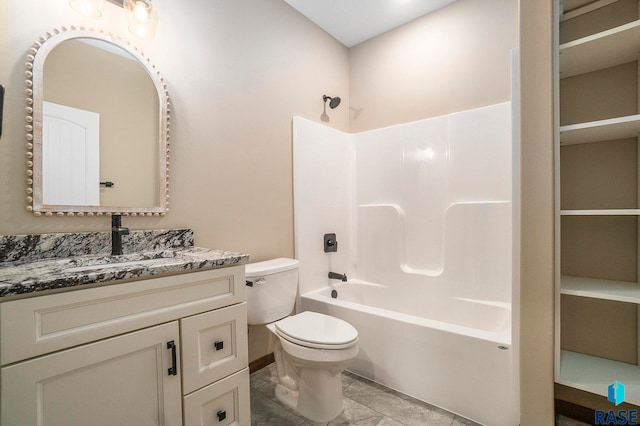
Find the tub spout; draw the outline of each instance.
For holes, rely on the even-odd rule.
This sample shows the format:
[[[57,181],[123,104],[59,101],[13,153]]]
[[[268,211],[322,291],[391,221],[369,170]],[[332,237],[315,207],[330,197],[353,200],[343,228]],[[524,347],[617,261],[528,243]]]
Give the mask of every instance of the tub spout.
[[[347,278],[346,274],[341,274],[333,272],[329,272],[328,274],[328,278],[331,279],[338,279],[344,282],[348,281],[347,280]]]

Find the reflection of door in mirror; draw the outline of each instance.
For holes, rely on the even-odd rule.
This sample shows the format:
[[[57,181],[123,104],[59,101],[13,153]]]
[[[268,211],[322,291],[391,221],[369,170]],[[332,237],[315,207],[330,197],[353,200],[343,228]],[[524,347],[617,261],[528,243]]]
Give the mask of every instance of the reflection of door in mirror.
[[[99,137],[100,123],[100,115],[97,113],[48,102],[43,102],[43,138],[48,142],[43,145],[42,156],[43,200],[44,204],[59,205],[86,205],[95,206],[100,204],[99,179],[100,157]]]
[[[159,100],[156,88],[146,69],[130,54],[114,44],[101,40],[86,38],[80,38],[65,41],[54,48],[48,55],[44,65],[44,88],[43,97],[45,101],[100,113],[100,181],[114,181],[114,186],[100,189],[100,206],[136,207],[151,207],[159,205],[159,142]],[[43,149],[49,143],[43,133]]]

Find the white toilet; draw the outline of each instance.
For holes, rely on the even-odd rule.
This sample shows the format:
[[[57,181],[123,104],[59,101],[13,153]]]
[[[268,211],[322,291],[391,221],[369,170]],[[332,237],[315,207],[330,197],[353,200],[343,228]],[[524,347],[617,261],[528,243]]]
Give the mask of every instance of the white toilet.
[[[298,280],[298,261],[294,259],[280,258],[246,265],[248,320],[249,325],[266,324],[274,336],[274,353],[279,383],[276,387],[276,397],[280,401],[313,422],[326,423],[338,416],[343,411],[341,372],[351,364],[358,352],[358,331],[352,326],[343,320],[323,314],[307,311],[289,317],[295,305]]]

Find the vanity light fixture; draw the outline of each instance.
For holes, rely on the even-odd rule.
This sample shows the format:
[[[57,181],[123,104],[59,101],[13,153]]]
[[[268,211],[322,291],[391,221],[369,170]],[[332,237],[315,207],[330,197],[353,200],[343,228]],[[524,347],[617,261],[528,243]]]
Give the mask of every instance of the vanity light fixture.
[[[105,0],[70,0],[69,4],[71,8],[72,8],[81,14],[87,17],[97,18],[102,16],[102,11],[104,6]]]
[[[124,8],[127,14],[128,24],[129,31],[136,36],[142,38],[154,38],[158,20],[157,10],[153,5],[151,0],[107,0],[110,2]],[[75,10],[86,17],[98,18],[102,16],[102,11],[104,6],[105,0],[70,0],[69,4]]]
[[[127,12],[129,24],[129,31],[135,35],[142,38],[150,38],[154,37],[158,19],[157,9],[155,9],[151,1],[152,0],[124,0],[124,4],[123,6]]]

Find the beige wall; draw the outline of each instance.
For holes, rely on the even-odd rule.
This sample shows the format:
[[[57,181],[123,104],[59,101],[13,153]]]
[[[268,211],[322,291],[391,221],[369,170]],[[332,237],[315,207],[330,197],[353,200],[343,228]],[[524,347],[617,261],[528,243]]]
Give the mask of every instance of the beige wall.
[[[351,132],[357,132],[402,123],[507,101],[511,99],[510,49],[518,47],[518,0],[459,0],[453,4],[350,49],[350,88]]]
[[[107,230],[110,224],[107,218],[36,218],[25,211],[24,132],[24,59],[31,44],[45,32],[61,26],[80,25],[91,26],[123,36],[147,54],[167,81],[172,101],[171,210],[165,218],[124,218],[124,225],[134,229],[189,227],[194,228],[197,245],[247,252],[256,260],[280,256],[293,256],[292,168],[291,159],[291,118],[296,114],[319,122],[323,109],[322,94],[342,96],[344,105],[348,105],[348,50],[280,0],[192,0],[185,2],[154,0],[161,16],[155,39],[148,41],[136,39],[127,32],[123,10],[107,2],[104,17],[99,20],[82,17],[68,7],[68,1],[50,0],[0,1],[0,82],[6,86],[4,127],[0,148],[0,234]],[[348,109],[342,106],[328,112],[331,121],[325,124],[348,131]]]
[[[553,350],[554,340],[554,263],[553,215],[554,209],[553,182],[553,136],[554,132],[552,55],[553,51],[553,0],[520,0],[521,111],[521,240],[520,339],[521,426],[554,425]]]

